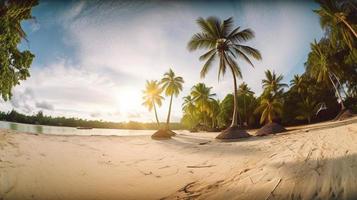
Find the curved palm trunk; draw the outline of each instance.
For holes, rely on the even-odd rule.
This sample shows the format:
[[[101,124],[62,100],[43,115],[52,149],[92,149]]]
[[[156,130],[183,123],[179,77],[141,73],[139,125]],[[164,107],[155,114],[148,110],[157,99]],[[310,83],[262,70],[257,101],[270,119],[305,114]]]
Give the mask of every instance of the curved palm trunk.
[[[160,127],[160,123],[158,117],[155,103],[153,103],[155,115],[157,123],[158,129]]]
[[[234,107],[232,120],[231,127],[235,127],[238,126],[237,113],[238,115],[237,100],[237,82],[235,74],[233,70],[234,69],[230,69],[232,70],[233,79],[234,83]]]
[[[348,97],[348,95],[346,91],[345,90],[345,89],[341,83],[339,79],[336,75],[337,74],[332,73],[332,74],[335,78],[337,81],[339,85],[342,89],[342,90],[346,97]]]
[[[248,119],[247,114],[246,107],[245,94],[243,97],[244,110],[245,120],[246,125],[248,126]]]
[[[335,89],[339,99],[340,99],[341,105],[341,110],[344,110],[345,108],[342,97],[341,98],[340,92],[336,86],[334,82],[331,77],[331,75],[329,72],[329,76],[328,74],[330,80],[333,85],[334,89]]]
[[[169,129],[170,117],[171,113],[171,109],[173,97],[173,93],[170,98],[169,110],[168,113],[166,125],[166,128]]]

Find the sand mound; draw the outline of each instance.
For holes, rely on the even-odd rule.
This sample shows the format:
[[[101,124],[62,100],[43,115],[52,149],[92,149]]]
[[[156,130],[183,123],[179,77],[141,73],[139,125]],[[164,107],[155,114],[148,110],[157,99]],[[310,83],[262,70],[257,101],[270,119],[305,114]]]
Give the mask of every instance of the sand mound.
[[[217,139],[225,140],[234,139],[246,138],[252,136],[250,135],[249,135],[247,131],[242,129],[238,127],[229,127],[220,133],[216,138]]]
[[[151,137],[153,139],[169,139],[173,136],[177,134],[176,133],[170,130],[166,129],[160,129],[154,133]]]
[[[335,120],[339,121],[344,120],[350,118],[354,116],[353,112],[349,109],[346,109],[342,111],[335,117]]]
[[[271,123],[269,123],[260,128],[256,133],[257,136],[263,136],[271,134],[279,133],[287,130],[281,125],[277,123],[273,122]]]

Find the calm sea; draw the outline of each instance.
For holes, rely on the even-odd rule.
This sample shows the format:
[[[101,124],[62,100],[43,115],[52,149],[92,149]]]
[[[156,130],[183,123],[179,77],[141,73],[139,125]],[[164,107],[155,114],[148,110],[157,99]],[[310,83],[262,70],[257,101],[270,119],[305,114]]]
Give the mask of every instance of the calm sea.
[[[52,126],[36,125],[26,124],[10,122],[0,121],[0,128],[7,129],[16,130],[14,131],[33,133],[42,134],[46,134],[69,135],[107,135],[126,136],[149,135],[153,134],[156,131],[152,130],[137,130],[115,129],[98,129],[96,128],[83,130],[71,127],[62,127]]]

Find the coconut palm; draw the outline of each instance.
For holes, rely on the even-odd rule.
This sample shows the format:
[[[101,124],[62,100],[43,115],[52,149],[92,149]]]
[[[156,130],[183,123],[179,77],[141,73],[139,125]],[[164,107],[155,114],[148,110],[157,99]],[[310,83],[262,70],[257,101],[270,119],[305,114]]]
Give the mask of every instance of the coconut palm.
[[[267,95],[262,96],[262,98],[260,104],[256,109],[255,112],[257,113],[261,113],[260,123],[262,124],[265,123],[272,123],[274,119],[275,119],[281,115],[282,111],[282,105],[281,101],[270,93],[265,94]]]
[[[317,0],[320,4],[321,8],[314,10],[320,17],[320,23],[322,28],[329,29],[329,33],[331,37],[332,41],[337,41],[341,39],[348,45],[351,50],[354,42],[357,38],[357,26],[351,22],[353,19],[353,13],[357,12],[357,3],[349,0],[336,1],[334,0]]]
[[[306,119],[310,125],[312,117],[314,116],[317,110],[317,102],[309,98],[305,98],[302,102],[298,103],[298,107],[299,109],[297,110],[299,115],[295,118],[300,120],[304,120]]]
[[[172,69],[169,70],[169,71],[164,74],[164,76],[161,81],[162,87],[162,88],[165,92],[165,96],[170,96],[169,110],[168,113],[167,120],[166,124],[168,130],[169,128],[169,126],[171,111],[173,96],[177,97],[180,92],[181,90],[182,92],[182,85],[184,82],[183,78],[179,76],[176,76]]]
[[[191,95],[194,101],[196,106],[200,112],[209,112],[210,106],[210,102],[215,99],[212,98],[217,94],[211,92],[212,88],[213,87],[208,87],[203,83],[199,83],[195,85],[194,85],[191,90]]]
[[[234,23],[233,18],[229,18],[223,21],[215,17],[208,17],[207,19],[200,18],[196,21],[201,29],[201,32],[194,34],[188,44],[188,49],[192,51],[200,49],[206,49],[209,50],[198,59],[205,62],[200,73],[203,79],[211,68],[215,60],[219,60],[218,78],[224,75],[227,69],[231,71],[233,77],[234,91],[234,109],[231,127],[238,127],[237,114],[238,116],[237,107],[237,79],[242,77],[240,69],[236,61],[239,57],[244,60],[252,66],[254,66],[250,59],[250,56],[260,61],[261,56],[258,50],[242,44],[242,43],[250,40],[254,38],[254,32],[250,29],[242,29],[239,27],[233,28]],[[232,134],[233,128],[230,131],[226,130],[226,133],[222,133],[220,137],[226,134]]]
[[[333,72],[334,68],[333,63],[329,62],[328,52],[327,51],[327,46],[325,49],[324,45],[329,45],[322,42],[326,42],[324,41],[320,41],[323,43],[317,43],[315,39],[314,41],[311,45],[311,51],[308,56],[308,60],[306,64],[306,70],[309,75],[317,80],[317,82],[322,82],[326,83],[331,82],[334,88],[339,100],[341,105],[341,109],[344,110],[345,108],[342,97],[341,96],[340,91],[333,78],[337,76]]]
[[[195,102],[192,96],[190,95],[183,97],[182,110],[183,112],[182,123],[187,126],[193,131],[195,124],[196,126],[199,121],[199,117],[197,112],[197,108],[195,104]]]
[[[233,109],[234,106],[233,99],[234,98],[232,94],[227,94],[224,99],[220,102],[220,112],[218,116],[217,115],[218,121],[218,123],[220,127],[229,127],[230,123],[231,124]]]
[[[301,94],[304,88],[303,81],[303,76],[301,76],[297,74],[296,74],[290,82],[290,84],[291,88],[296,90],[299,94]]]
[[[182,105],[182,110],[186,113],[190,115],[193,115],[196,109],[195,102],[191,95],[188,95],[183,98],[184,101]]]
[[[143,94],[144,92],[143,101],[144,99],[143,105],[149,108],[148,109],[150,112],[153,108],[154,109],[155,117],[157,122],[158,128],[160,123],[158,118],[156,106],[157,105],[160,107],[162,104],[162,100],[165,99],[161,96],[162,90],[159,86],[159,85],[158,81],[154,80],[150,80],[152,81],[146,81],[145,91],[144,89]]]
[[[215,129],[218,123],[216,122],[218,122],[217,117],[219,115],[220,111],[220,101],[218,100],[213,99],[210,103],[209,115],[211,119],[211,126],[214,130]]]
[[[272,73],[270,70],[266,70],[265,73],[266,79],[263,79],[262,82],[264,90],[269,92],[273,92],[274,95],[276,95],[280,93],[282,93],[283,88],[289,86],[286,84],[281,82],[284,76],[280,75],[278,77],[274,71]]]
[[[203,121],[207,126],[207,118],[210,112],[211,106],[210,102],[214,100],[213,98],[215,95],[215,94],[211,92],[212,88],[213,87],[208,87],[204,84],[203,83],[199,83],[195,85],[194,85],[191,90],[191,95],[195,103],[196,108],[200,112],[197,114],[201,115],[201,120],[203,117]]]
[[[253,90],[252,92],[251,90],[245,82],[244,82],[240,85],[239,86],[238,91],[238,95],[242,97],[243,99],[243,107],[245,119],[246,124],[248,124],[247,107],[246,103],[246,99],[254,94]]]

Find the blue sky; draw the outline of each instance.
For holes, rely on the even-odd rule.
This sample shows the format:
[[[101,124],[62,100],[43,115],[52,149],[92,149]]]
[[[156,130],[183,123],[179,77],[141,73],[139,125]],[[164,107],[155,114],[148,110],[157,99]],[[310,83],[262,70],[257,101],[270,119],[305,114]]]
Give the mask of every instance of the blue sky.
[[[203,82],[212,87],[220,100],[233,89],[231,74],[227,73],[218,83],[217,76],[217,68],[213,68],[205,79],[200,79],[199,74],[202,63],[197,60],[201,52],[188,52],[186,45],[192,34],[199,31],[195,21],[198,17],[216,16],[224,19],[233,16],[236,26],[254,29],[256,37],[247,44],[261,50],[263,61],[254,61],[255,68],[251,68],[245,62],[239,61],[243,74],[243,79],[238,82],[244,81],[259,95],[261,91],[261,81],[267,68],[283,74],[286,84],[294,74],[302,73],[311,42],[322,37],[323,33],[320,27],[318,17],[311,11],[319,6],[309,1],[144,1],[40,1],[39,5],[32,11],[36,19],[23,23],[29,42],[22,42],[21,48],[31,50],[36,56],[31,69],[31,77],[15,88],[13,99],[1,105],[2,110],[15,109],[28,115],[42,110],[45,114],[57,116],[59,115],[115,121],[153,121],[154,117],[141,104],[141,94],[147,79],[159,79],[170,67],[185,80],[183,93],[174,101],[173,120],[178,122],[182,114],[181,109],[182,97],[188,94],[193,84]],[[159,111],[160,118],[165,120],[168,104],[166,101]]]

